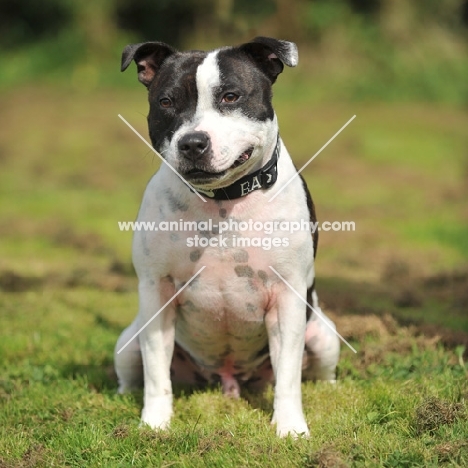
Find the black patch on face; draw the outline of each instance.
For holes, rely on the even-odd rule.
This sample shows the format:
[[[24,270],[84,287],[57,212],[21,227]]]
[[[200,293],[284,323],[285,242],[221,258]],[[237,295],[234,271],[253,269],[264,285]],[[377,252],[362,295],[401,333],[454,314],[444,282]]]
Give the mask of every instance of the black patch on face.
[[[272,120],[275,114],[271,103],[272,95],[271,82],[249,55],[237,48],[222,49],[218,54],[217,59],[221,76],[219,88],[214,93],[215,107],[217,107],[222,114],[228,114],[236,110],[240,110],[248,118],[260,121]],[[238,100],[233,103],[223,103],[222,98],[227,93],[233,93],[239,96]]]
[[[162,143],[166,138],[171,140],[172,136],[182,124],[191,120],[196,110],[198,95],[196,84],[196,71],[208,53],[199,51],[190,52],[173,54],[165,60],[149,87],[149,95],[150,111],[148,117],[149,132],[152,144],[156,149],[161,150]],[[171,103],[170,107],[165,108],[161,106],[161,99],[169,99]]]
[[[227,210],[223,208],[219,210],[219,216],[222,218],[226,218],[227,214]]]

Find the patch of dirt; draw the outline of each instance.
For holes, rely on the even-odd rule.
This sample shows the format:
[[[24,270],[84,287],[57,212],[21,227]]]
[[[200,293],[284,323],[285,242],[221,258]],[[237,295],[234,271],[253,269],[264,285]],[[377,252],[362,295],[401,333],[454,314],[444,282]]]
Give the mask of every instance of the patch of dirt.
[[[465,311],[468,309],[468,271],[463,270],[446,273],[442,273],[432,276],[426,277],[418,275],[411,271],[408,265],[403,262],[390,262],[387,266],[383,275],[382,280],[389,284],[394,292],[392,296],[394,303],[397,307],[418,307],[422,305],[425,300],[430,299],[446,302],[451,305],[454,310]]]
[[[397,353],[400,355],[410,354],[414,346],[421,350],[430,349],[435,349],[439,338],[427,339],[426,337],[422,336],[415,340],[410,333],[403,333],[389,337],[389,339],[369,345],[364,345],[358,353],[361,362],[357,365],[365,369],[372,364],[385,362],[385,358],[391,353]]]
[[[423,279],[423,285],[425,292],[431,296],[440,300],[447,300],[454,304],[454,306],[466,311],[468,308],[468,271],[455,271],[455,272],[440,274],[427,278]]]
[[[73,416],[75,412],[74,411],[72,408],[63,408],[59,413],[60,416],[63,421],[68,422]]]
[[[374,315],[340,315],[327,311],[327,315],[335,322],[338,332],[347,340],[360,342],[359,350],[354,365],[356,370],[365,374],[371,365],[384,362],[390,353],[397,353],[401,355],[411,354],[415,347],[421,351],[435,349],[441,344],[448,348],[453,349],[465,344],[464,353],[464,358],[468,360],[468,333],[446,329],[433,325],[411,326],[401,326],[391,315],[387,314],[382,317]],[[451,361],[451,365],[458,365],[462,360],[454,355]],[[346,373],[345,368],[341,371]]]
[[[326,445],[317,452],[311,456],[309,460],[306,462],[305,466],[309,468],[345,468],[349,467],[349,464],[343,460],[343,455],[331,446]]]
[[[414,422],[417,433],[420,434],[427,432],[432,433],[436,431],[440,426],[453,424],[457,419],[466,419],[466,413],[464,405],[461,403],[453,403],[433,397],[431,397],[425,401],[416,409],[415,420]]]
[[[111,252],[99,235],[91,232],[85,233],[78,233],[75,228],[59,226],[58,227],[53,227],[44,233],[55,245],[60,246],[69,247],[84,252],[96,254],[107,254]]]
[[[340,334],[345,338],[361,341],[368,336],[373,336],[379,338],[387,337],[391,334],[395,333],[398,327],[397,323],[391,316],[387,314],[382,317],[375,315],[338,315],[331,312],[326,312],[335,323]]]
[[[24,239],[42,237],[48,240],[51,244],[62,247],[68,247],[83,252],[100,255],[101,254],[113,254],[112,250],[107,246],[105,241],[97,233],[91,232],[80,232],[74,227],[61,220],[50,219],[41,221],[29,219],[17,218],[5,220],[0,221],[0,235],[7,237],[24,238]]]
[[[9,270],[0,271],[0,291],[13,292],[24,292],[30,290],[39,288],[43,284],[43,279],[38,277],[26,276],[18,274],[13,271]]]
[[[113,259],[115,260],[112,260],[109,266],[109,273],[118,275],[120,276],[135,277],[136,274],[132,263],[130,262],[123,262],[117,259]]]
[[[435,447],[435,452],[437,453],[439,462],[449,462],[454,459],[458,459],[462,453],[468,454],[468,441],[460,441],[453,443],[444,443],[440,444]]]
[[[117,439],[124,439],[128,437],[129,433],[129,431],[128,426],[122,424],[115,427],[112,433],[112,437],[116,438]]]
[[[107,271],[93,271],[86,269],[75,269],[67,277],[63,279],[62,284],[64,287],[71,288],[85,287],[114,292],[124,292],[134,290],[136,290],[136,277],[131,278]]]
[[[339,332],[345,339],[357,341],[361,344],[357,356],[358,360],[355,364],[357,368],[364,372],[371,364],[383,362],[389,353],[397,353],[401,355],[411,353],[415,345],[419,350],[429,349],[435,349],[440,340],[439,335],[431,337],[426,336],[418,333],[416,327],[400,327],[394,318],[388,314],[381,317],[374,315],[368,315],[362,316],[356,315],[338,316],[331,313],[327,313],[335,323]],[[367,338],[378,338],[372,340],[368,343]]]
[[[339,331],[345,338],[361,341],[368,335],[381,339],[387,339],[387,345],[393,346],[387,338],[396,335],[399,329],[408,337],[415,337],[419,344],[432,346],[439,342],[451,350],[462,345],[465,349],[464,354],[468,359],[468,332],[461,329],[451,329],[439,324],[427,324],[419,317],[423,316],[418,309],[423,308],[432,309],[440,306],[440,323],[449,318],[452,324],[457,324],[457,318],[464,322],[468,311],[468,270],[452,272],[429,277],[425,277],[404,261],[391,260],[387,263],[380,284],[360,282],[353,283],[335,278],[327,280],[319,289],[320,298],[326,312],[335,322]],[[397,345],[406,347],[404,340]],[[413,309],[406,314],[405,308]]]
[[[112,260],[107,268],[99,270],[93,270],[81,268],[77,268],[70,271],[66,274],[61,274],[54,272],[48,274],[40,277],[27,276],[11,270],[0,270],[0,291],[15,293],[19,293],[46,288],[51,289],[67,288],[65,289],[84,287],[114,292],[124,292],[136,290],[136,276],[130,263],[126,264],[117,260]]]
[[[47,464],[46,458],[47,450],[42,444],[34,444],[29,447],[23,455],[22,460],[15,466],[23,468],[30,468],[40,466],[46,466]]]
[[[468,357],[468,333],[458,330],[453,330],[441,327],[437,325],[429,324],[421,324],[413,328],[416,334],[425,336],[429,338],[438,338],[438,341],[443,344],[446,348],[453,349],[459,346],[464,346],[464,357]]]

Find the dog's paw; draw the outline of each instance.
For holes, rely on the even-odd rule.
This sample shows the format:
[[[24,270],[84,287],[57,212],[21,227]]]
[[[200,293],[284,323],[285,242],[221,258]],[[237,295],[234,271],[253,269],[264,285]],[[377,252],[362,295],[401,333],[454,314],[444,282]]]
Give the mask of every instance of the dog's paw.
[[[284,437],[291,436],[295,439],[299,437],[307,437],[310,435],[308,427],[306,422],[302,414],[295,417],[288,415],[290,416],[279,418],[275,414],[272,421],[272,425],[276,423],[276,434],[280,437]]]
[[[277,436],[284,438],[285,437],[290,436],[295,439],[301,437],[305,437],[305,438],[309,437],[310,433],[307,426],[305,422],[302,424],[284,424],[282,425],[276,424],[276,432]]]
[[[149,402],[145,403],[142,411],[140,427],[148,426],[153,429],[160,430],[168,429],[173,411],[172,408],[172,396],[170,397],[162,397],[154,398]]]

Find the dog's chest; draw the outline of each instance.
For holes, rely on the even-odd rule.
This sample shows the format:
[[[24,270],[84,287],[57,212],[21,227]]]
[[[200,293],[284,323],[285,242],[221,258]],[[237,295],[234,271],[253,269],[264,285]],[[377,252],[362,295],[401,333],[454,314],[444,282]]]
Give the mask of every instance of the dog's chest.
[[[253,241],[262,239],[263,233],[256,233],[256,237],[250,233],[239,231],[218,232],[216,227],[211,231],[203,231],[179,233],[179,241],[174,244],[173,257],[178,259],[170,266],[178,289],[177,279],[187,278],[187,272],[194,273],[203,268],[202,272],[182,291],[177,300],[176,340],[195,357],[198,362],[208,368],[215,369],[221,367],[227,358],[239,365],[246,362],[249,366],[255,366],[255,356],[266,346],[267,336],[264,321],[265,314],[272,305],[275,280],[269,267],[273,262],[273,252],[262,248],[249,246]],[[186,249],[187,242],[197,236],[200,244]],[[203,247],[207,242],[211,242],[212,246]],[[177,249],[177,243],[186,248]],[[216,225],[216,217],[212,220]]]
[[[208,368],[217,369],[223,366],[227,358],[240,367],[244,363],[255,366],[255,357],[267,344],[267,336],[264,321],[264,316],[271,299],[271,290],[267,283],[267,272],[254,261],[250,263],[241,261],[247,258],[249,251],[235,249],[222,252],[205,252],[197,267],[202,264],[205,268],[202,272],[180,295],[177,306],[176,339],[199,363]]]
[[[164,265],[165,274],[173,283],[174,288],[162,300],[166,301],[202,268],[202,272],[176,297],[176,341],[193,356],[198,363],[208,369],[215,371],[223,367],[228,360],[241,371],[245,372],[255,369],[267,354],[265,350],[268,340],[264,319],[265,315],[275,304],[275,299],[284,285],[272,271],[269,266],[278,267],[278,262],[289,262],[291,258],[291,246],[299,252],[304,245],[310,243],[310,235],[306,233],[292,235],[286,232],[265,233],[262,229],[248,229],[248,220],[254,220],[258,226],[268,222],[297,217],[294,206],[287,207],[259,204],[262,208],[255,209],[256,199],[262,197],[260,192],[250,194],[248,207],[239,204],[234,207],[226,203],[215,204],[211,202],[211,210],[198,211],[193,200],[187,204],[173,191],[163,202],[143,206],[138,219],[165,221],[169,227],[171,222],[173,229],[151,233],[141,233],[138,242],[147,254],[144,259],[155,259]],[[222,222],[231,223],[228,230],[223,230]],[[271,241],[275,238],[280,245],[273,248]],[[162,198],[154,196],[153,200]],[[287,245],[280,244],[287,241]]]

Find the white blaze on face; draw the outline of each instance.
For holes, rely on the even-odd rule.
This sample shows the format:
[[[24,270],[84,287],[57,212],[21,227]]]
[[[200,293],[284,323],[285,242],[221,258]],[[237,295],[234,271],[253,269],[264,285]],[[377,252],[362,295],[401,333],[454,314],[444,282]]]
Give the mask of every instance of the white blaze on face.
[[[209,54],[198,68],[196,76],[196,81],[198,96],[197,106],[194,121],[196,131],[204,131],[210,135],[211,142],[217,165],[222,165],[225,161],[226,151],[222,149],[222,131],[220,119],[222,116],[217,109],[214,108],[214,101],[217,90],[221,83],[221,75],[217,60],[218,51],[214,51]]]
[[[216,89],[220,84],[221,80],[220,75],[220,71],[217,62],[218,51],[214,51],[209,54],[198,68],[196,76],[196,82],[198,94],[198,99],[195,120],[199,116],[203,116],[206,112],[213,111],[213,96]]]
[[[172,140],[169,158],[173,157],[175,166],[177,167],[178,154],[177,149],[177,141],[188,132],[201,131],[208,133],[211,141],[213,156],[208,169],[212,172],[221,172],[230,168],[239,157],[247,150],[253,147],[254,151],[249,161],[237,168],[230,170],[226,177],[236,179],[236,173],[251,171],[262,166],[270,158],[276,142],[277,132],[277,121],[275,116],[273,120],[261,121],[247,116],[239,109],[229,111],[225,113],[221,112],[219,106],[222,98],[219,94],[219,89],[223,81],[230,77],[224,77],[218,63],[219,49],[208,54],[202,63],[198,66],[196,75],[197,97],[197,105],[195,113],[191,121],[181,126],[177,131]],[[238,90],[225,89],[224,92],[237,92]]]

